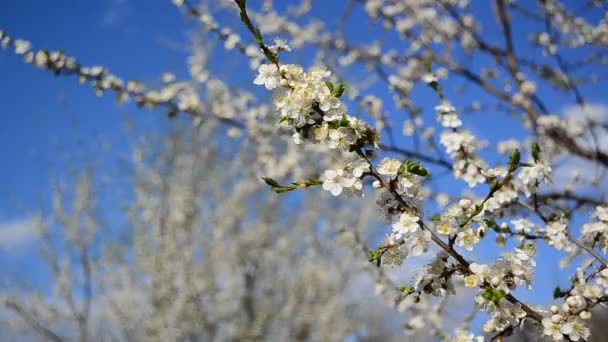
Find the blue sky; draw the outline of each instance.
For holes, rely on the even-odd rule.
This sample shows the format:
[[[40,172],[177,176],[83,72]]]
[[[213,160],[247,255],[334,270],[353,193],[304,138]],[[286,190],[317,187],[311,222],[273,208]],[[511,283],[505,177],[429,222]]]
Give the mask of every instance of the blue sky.
[[[44,284],[46,272],[36,261],[33,234],[15,233],[16,227],[20,227],[20,231],[34,233],[31,214],[50,206],[52,178],[68,178],[87,163],[98,163],[98,171],[107,175],[116,174],[116,159],[128,157],[129,137],[122,126],[127,119],[135,121],[142,131],[160,129],[167,120],[160,112],[137,110],[134,105],[118,106],[111,95],[98,98],[89,87],[82,86],[72,77],[58,77],[23,63],[20,57],[4,51],[0,55],[0,98],[4,104],[1,113],[3,124],[0,129],[0,150],[4,160],[0,175],[0,269],[3,274],[16,273],[38,285]],[[134,77],[151,84],[158,84],[160,75],[164,71],[185,72],[188,43],[184,18],[169,1],[126,1],[122,0],[92,1],[33,1],[29,0],[3,3],[0,13],[0,26],[9,34],[29,40],[38,48],[61,49],[87,64],[101,64],[126,77]]]
[[[51,190],[50,176],[67,176],[76,168],[96,159],[102,172],[112,176],[116,171],[115,158],[128,157],[129,137],[122,127],[126,119],[132,120],[143,130],[162,130],[168,122],[161,111],[139,110],[133,105],[118,106],[111,94],[98,98],[89,87],[80,85],[73,77],[56,77],[22,62],[20,57],[8,52],[0,52],[0,98],[1,102],[0,151],[3,157],[3,166],[0,170],[0,240],[4,231],[14,231],[18,225],[26,231],[31,225],[31,214],[42,206],[48,208]],[[188,51],[188,30],[194,27],[169,1],[132,0],[70,1],[21,0],[3,3],[0,13],[0,28],[16,38],[29,39],[37,48],[62,49],[85,64],[106,66],[116,74],[126,78],[136,78],[150,85],[159,84],[160,73],[168,71],[185,76]],[[478,137],[493,140],[522,136],[518,120],[490,113],[479,113],[463,118]],[[0,271],[15,272],[26,269],[26,276],[41,282],[46,276],[32,258],[31,249],[15,249],[0,241]],[[253,73],[239,66],[243,56],[220,50],[221,58],[217,55],[211,63],[225,66],[226,78],[236,85],[250,85]],[[345,35],[362,41],[380,31],[362,17],[354,16],[345,27]],[[564,281],[565,276],[556,272],[554,268],[558,256],[541,248],[544,262],[552,267],[539,267],[539,286],[556,279]],[[436,98],[430,89],[419,86],[413,93],[419,106],[424,107],[426,121],[433,121]],[[472,99],[485,100],[487,96],[472,87],[465,97],[459,98],[454,91],[460,80],[446,87],[447,96],[457,105],[469,104]],[[494,19],[485,8],[479,11],[479,17],[490,40],[502,45],[502,35],[492,30]],[[539,89],[556,113],[574,99],[556,95],[551,89]],[[332,22],[344,2],[336,1],[330,6],[316,8],[312,13]],[[584,92],[591,103],[605,101],[604,87],[588,87]],[[524,36],[535,27],[514,24],[515,36]],[[379,87],[375,87],[376,94],[384,99],[389,110],[394,111],[389,95]],[[460,188],[445,180],[438,183],[442,190],[453,191]],[[395,136],[400,135],[403,116],[395,118]],[[395,36],[387,35],[386,41],[401,44]],[[300,60],[297,51],[286,60]],[[412,143],[406,138],[397,141],[405,146]],[[541,301],[549,300],[550,295],[541,295]],[[315,6],[324,6],[317,0]]]

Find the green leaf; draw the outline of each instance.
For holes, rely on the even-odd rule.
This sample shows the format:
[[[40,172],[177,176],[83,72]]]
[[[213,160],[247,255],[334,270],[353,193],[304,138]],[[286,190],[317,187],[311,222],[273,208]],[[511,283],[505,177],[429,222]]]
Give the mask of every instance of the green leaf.
[[[436,213],[432,215],[429,219],[432,221],[436,222],[441,220],[441,215],[438,213]]]
[[[531,151],[532,155],[533,158],[535,162],[539,162],[537,161],[539,160],[541,151],[540,146],[538,143],[539,142],[533,142]]]
[[[523,167],[533,167],[534,165],[530,163],[520,163],[520,166]]]
[[[261,33],[261,31],[257,28],[256,28],[254,33],[254,37],[255,37],[257,43],[262,44],[263,44],[263,39]]]
[[[487,300],[491,301],[493,297],[493,292],[490,290],[488,289],[483,292],[482,297]]]
[[[332,121],[328,123],[328,127],[332,129],[336,129],[340,127],[341,120],[337,121],[339,120],[336,120]]]
[[[409,293],[413,292],[413,288],[411,286],[403,285],[397,287],[398,291],[405,293]]]
[[[407,161],[405,165],[405,170],[410,173],[413,174],[420,176],[425,177],[428,175],[428,170],[423,167],[422,166],[420,162],[415,162]]]
[[[341,97],[343,94],[347,87],[347,85],[343,83],[340,83],[336,89],[332,91],[332,94],[337,98]]]
[[[325,83],[325,84],[330,91],[332,94],[334,90],[334,87],[332,83],[328,81],[326,82]]]
[[[506,293],[503,289],[499,289],[495,291],[494,292],[494,297],[496,302],[498,302],[504,298],[506,297]]]
[[[427,72],[430,73],[432,72],[431,64],[431,60],[429,59],[425,59],[424,61],[424,65]]]
[[[448,334],[442,331],[439,330],[435,332],[436,336],[442,341],[444,341],[448,339]]]
[[[487,300],[493,302],[497,304],[503,299],[505,298],[507,294],[504,290],[500,289],[494,289],[488,288],[483,292],[482,297]]]
[[[349,125],[349,121],[346,116],[347,115],[343,115],[341,120],[339,126],[343,127],[347,127]]]
[[[308,183],[314,185],[319,185],[323,183],[324,182],[320,180],[312,177],[309,177],[308,179]]]
[[[495,220],[491,219],[488,219],[484,220],[486,224],[489,228],[493,228],[494,229],[498,228],[498,226]]]
[[[553,298],[555,299],[564,297],[568,294],[567,292],[563,292],[559,286],[556,286],[554,289],[553,294]]]
[[[403,174],[407,172],[408,172],[407,169],[406,164],[402,164],[399,168],[398,170],[398,174]]]
[[[274,188],[280,187],[279,183],[275,180],[269,177],[261,177],[264,182],[268,185]]]
[[[509,160],[509,165],[511,170],[515,170],[519,165],[521,157],[521,155],[518,149],[515,149],[512,153]]]
[[[382,254],[379,251],[371,250],[369,252],[369,259],[368,257],[369,262],[373,262],[377,264],[375,265],[378,267],[380,267],[381,263],[381,258]]]

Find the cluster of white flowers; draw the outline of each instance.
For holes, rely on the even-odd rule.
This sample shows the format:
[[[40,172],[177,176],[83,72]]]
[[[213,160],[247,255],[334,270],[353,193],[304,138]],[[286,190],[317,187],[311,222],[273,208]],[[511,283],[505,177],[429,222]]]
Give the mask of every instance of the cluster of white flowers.
[[[437,112],[438,116],[438,120],[443,127],[450,128],[457,128],[462,126],[462,122],[458,116],[457,112],[454,106],[452,106],[449,102],[445,102],[435,107],[435,111]]]
[[[584,224],[581,229],[582,237],[583,242],[591,245],[595,242],[599,243],[598,247],[605,253],[608,248],[608,206],[597,206],[592,217],[595,221]]]
[[[331,72],[322,67],[313,67],[307,73],[300,65],[290,64],[283,65],[269,64],[262,64],[258,70],[258,76],[254,79],[254,84],[263,85],[270,90],[276,90],[273,102],[281,117],[281,122],[295,129],[294,139],[299,143],[304,142],[313,143],[327,141],[329,148],[339,148],[345,151],[350,151],[356,145],[370,144],[375,145],[377,137],[375,131],[360,120],[348,115],[346,105],[341,102],[339,98],[344,90],[343,86],[333,86],[328,81]]]
[[[537,187],[544,182],[546,184],[550,182],[550,176],[552,169],[550,165],[542,160],[538,160],[540,161],[533,162],[532,166],[522,168],[521,172],[519,173],[518,177],[521,182],[521,187],[526,196],[530,197],[532,193],[536,191]]]
[[[449,206],[441,215],[440,219],[435,225],[435,229],[438,234],[445,235],[455,239],[455,244],[467,250],[471,251],[485,233],[485,226],[481,225],[476,229],[472,228],[470,223],[483,223],[483,221],[473,217],[476,209],[471,199],[463,198],[457,203]]]
[[[511,222],[517,232],[531,233],[533,229],[535,226],[531,221],[526,218],[518,218],[520,219],[512,220]]]
[[[513,202],[518,198],[519,194],[516,190],[516,184],[511,180],[506,179],[508,172],[505,168],[497,167],[497,168],[486,169],[482,173],[487,179],[495,179],[503,182],[503,185],[488,199],[484,205],[484,212],[494,212]]]
[[[384,184],[388,184],[391,190],[386,190],[380,194],[377,202],[386,219],[390,220],[395,213],[401,213],[392,225],[392,233],[388,236],[388,241],[399,241],[400,243],[394,247],[401,249],[403,256],[417,256],[427,252],[430,246],[431,234],[428,230],[424,228],[420,214],[421,203],[419,201],[422,181],[424,177],[408,171],[408,164],[392,158],[384,158],[379,164],[377,168],[377,173],[387,178],[386,179],[374,181],[374,187],[379,188]],[[395,194],[402,200],[401,202],[395,198]]]
[[[587,304],[586,299],[582,296],[577,294],[577,288],[571,291],[571,295],[566,299],[561,312],[557,306],[551,306],[551,316],[543,318],[542,322],[544,335],[550,336],[553,341],[561,341],[566,339],[572,341],[587,340],[590,335],[590,330],[585,321],[591,319],[591,313],[584,310]]]
[[[361,179],[341,169],[334,170],[326,170],[323,176],[324,181],[322,186],[324,190],[330,191],[333,196],[337,196],[343,193],[354,194],[360,194],[362,189],[362,184]]]
[[[335,87],[327,80],[332,73],[323,67],[313,67],[307,72],[300,66],[293,64],[280,65],[276,64],[262,64],[259,68],[254,84],[263,85],[269,90],[275,90],[273,102],[280,116],[280,122],[294,130],[293,139],[296,144],[308,143],[313,144],[324,142],[328,148],[341,150],[345,152],[360,152],[366,146],[375,147],[377,139],[375,131],[362,121],[354,117],[347,115],[347,107],[339,99],[345,88],[344,84]],[[347,194],[361,194],[362,186],[361,178],[365,172],[369,171],[370,163],[363,158],[356,158],[343,169],[325,171],[323,188],[329,191],[335,196],[342,194],[344,189]],[[284,40],[275,40],[275,44],[272,48],[277,51],[291,51]]]
[[[403,244],[408,255],[417,256],[428,251],[431,240],[431,233],[427,230],[423,230],[421,225],[420,218],[416,214],[412,214],[405,212],[400,215],[398,220],[393,225],[393,234],[388,238],[391,239],[398,240],[402,239],[405,243]]]
[[[393,229],[394,236],[398,239],[402,238],[410,233],[414,233],[421,229],[420,224],[420,218],[416,214],[412,214],[407,212],[403,212],[399,217],[397,221],[392,225]]]
[[[476,301],[480,309],[490,313],[491,317],[484,326],[484,332],[500,332],[508,327],[519,323],[527,314],[520,303],[514,302],[508,298],[509,293],[520,285],[531,286],[534,268],[536,264],[533,258],[535,251],[534,245],[522,245],[513,252],[504,253],[492,266],[474,263],[469,266],[472,273],[464,278],[465,286],[475,288],[483,284],[488,285],[481,289],[476,297]]]
[[[454,285],[453,285],[450,277],[445,275],[450,274],[446,261],[448,258],[447,252],[440,252],[430,263],[426,264],[414,278],[414,287],[416,291],[429,293],[435,296],[444,297],[446,294],[454,292]]]
[[[77,62],[75,58],[68,56],[61,51],[33,50],[30,42],[19,39],[14,40],[0,30],[0,40],[2,47],[7,48],[10,44],[17,54],[23,55],[24,61],[42,69],[51,71],[57,74],[76,75],[81,83],[89,83],[100,97],[107,91],[112,91],[116,93],[117,101],[123,103],[133,99],[138,105],[153,108],[161,105],[167,108],[171,115],[175,115],[180,112],[186,112],[196,118],[201,116],[201,104],[199,92],[188,82],[177,82],[173,79],[166,83],[166,86],[159,90],[146,91],[146,87],[141,82],[134,80],[125,81],[121,78],[111,73],[108,69],[101,66],[95,66],[87,67]]]
[[[410,172],[407,169],[407,165],[396,159],[390,158],[385,158],[378,164],[377,173],[380,175],[386,176],[388,179],[384,183],[393,184],[395,192],[402,198],[407,201],[411,201],[411,203],[416,203],[424,177]],[[378,188],[382,187],[381,181],[377,179],[374,183],[374,187]]]
[[[564,250],[568,252],[572,249],[572,245],[568,239],[568,221],[564,218],[559,218],[561,219],[554,220],[548,223],[545,229],[546,235],[549,239],[549,244],[558,250]]]
[[[574,341],[587,340],[590,335],[590,330],[580,317],[576,316],[571,316],[565,321],[563,321],[562,316],[558,314],[554,314],[549,318],[544,318],[542,322],[543,326],[543,333],[548,336],[549,336],[555,341],[560,341],[565,340],[564,335],[567,335],[569,340]]]
[[[586,340],[590,337],[590,330],[586,321],[590,320],[592,316],[590,308],[605,299],[608,292],[608,269],[603,267],[594,272],[595,282],[588,281],[594,277],[586,276],[584,271],[585,265],[577,269],[575,278],[573,280],[573,286],[565,295],[563,304],[559,307],[555,305],[551,307],[551,316],[547,317],[542,320],[544,334],[549,336],[555,341],[560,341],[568,339],[573,341]],[[605,209],[596,210],[596,214],[605,215]]]
[[[323,177],[324,180],[323,185],[323,189],[331,192],[335,196],[345,193],[349,196],[356,195],[361,196],[363,195],[362,190],[363,186],[362,179],[370,169],[370,165],[368,161],[358,156],[353,159],[342,169],[330,170],[326,170]]]
[[[485,178],[481,172],[486,166],[485,162],[480,158],[474,154],[480,144],[472,134],[467,130],[457,131],[459,130],[446,130],[441,133],[440,139],[440,143],[445,146],[447,152],[454,160],[454,167],[453,165],[454,176],[467,182],[470,187],[474,187],[477,184],[485,182]],[[443,126],[451,127],[453,126],[455,114],[447,114],[450,119],[448,121],[442,120]],[[442,115],[443,119],[447,115]]]

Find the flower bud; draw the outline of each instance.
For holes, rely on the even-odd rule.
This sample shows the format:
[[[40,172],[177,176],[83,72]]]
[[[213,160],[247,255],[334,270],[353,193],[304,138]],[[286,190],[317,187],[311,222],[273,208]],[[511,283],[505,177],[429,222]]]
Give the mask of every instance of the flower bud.
[[[576,297],[571,296],[566,299],[566,303],[571,307],[575,307],[578,306],[579,302],[578,298]]]
[[[504,247],[506,243],[506,238],[504,234],[500,234],[496,235],[496,244],[501,247]]]
[[[467,198],[463,198],[458,202],[458,206],[462,209],[465,210],[469,208],[471,206],[472,202],[471,200]]]
[[[552,315],[551,319],[552,323],[556,324],[560,323],[563,317],[561,317],[563,316],[559,314],[556,314]]]
[[[562,306],[562,310],[566,313],[570,312],[571,308],[570,307],[567,303],[564,303]]]
[[[501,280],[502,279],[498,276],[495,276],[491,278],[491,284],[495,286],[498,286],[500,284]]]
[[[590,319],[592,315],[591,314],[589,311],[583,311],[578,315],[582,318],[580,319],[588,320]]]
[[[550,308],[551,312],[555,314],[558,312],[558,307],[556,305],[552,305]]]

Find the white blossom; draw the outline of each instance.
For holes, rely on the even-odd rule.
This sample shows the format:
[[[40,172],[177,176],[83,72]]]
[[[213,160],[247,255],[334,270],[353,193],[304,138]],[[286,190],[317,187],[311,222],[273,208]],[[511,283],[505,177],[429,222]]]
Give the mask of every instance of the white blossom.
[[[431,237],[431,233],[427,230],[417,230],[412,234],[408,235],[404,238],[405,242],[405,246],[408,248],[410,256],[417,256],[427,252],[430,246]]]
[[[575,316],[571,316],[561,327],[561,332],[569,337],[570,340],[575,341],[583,340],[587,340],[590,335],[590,331],[588,327],[581,321],[579,317]]]
[[[276,36],[273,40],[274,44],[270,46],[269,47],[270,50],[275,53],[282,51],[288,51],[288,52],[292,51],[288,44],[287,40],[283,38],[277,37]]]
[[[392,225],[393,231],[399,238],[404,236],[409,233],[413,233],[420,229],[420,222],[419,224],[420,219],[418,216],[405,212],[400,215],[398,220]]]
[[[552,169],[550,165],[543,161],[535,162],[532,166],[522,168],[522,169],[518,176],[522,183],[522,187],[526,197],[530,197],[532,193],[536,190],[538,184],[545,183],[549,183]]]
[[[474,245],[478,243],[479,241],[479,237],[476,233],[472,228],[467,228],[457,234],[456,243],[457,245],[470,251],[473,250]]]
[[[558,324],[554,323],[551,319],[552,318],[543,318],[542,322],[543,328],[543,334],[549,336],[555,341],[562,341],[564,338],[562,331],[561,333],[562,327]]]
[[[266,89],[271,90],[277,87],[279,83],[280,78],[277,66],[273,64],[261,64],[258,70],[258,76],[254,79],[254,84],[261,85],[265,85]]]
[[[330,191],[333,196],[337,196],[341,194],[344,188],[348,188],[354,186],[357,178],[347,176],[342,169],[337,169],[335,170],[326,170],[324,173],[324,181],[322,186],[324,190]]]
[[[24,54],[29,51],[31,47],[31,43],[28,41],[20,39],[18,39],[14,41],[15,49],[15,53],[23,55]]]
[[[390,158],[384,158],[380,163],[378,166],[377,170],[379,174],[384,175],[393,176],[397,175],[398,172],[402,164],[399,160]]]

